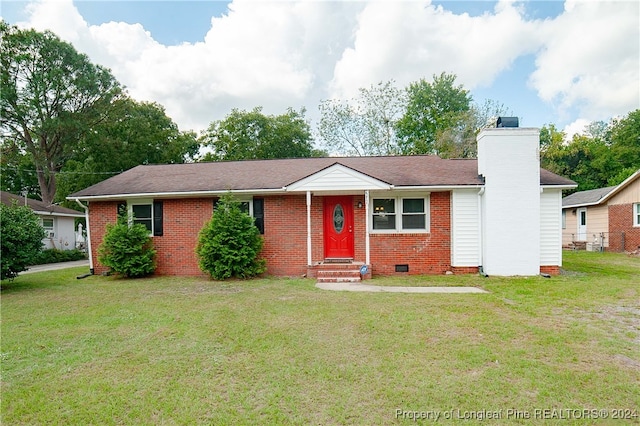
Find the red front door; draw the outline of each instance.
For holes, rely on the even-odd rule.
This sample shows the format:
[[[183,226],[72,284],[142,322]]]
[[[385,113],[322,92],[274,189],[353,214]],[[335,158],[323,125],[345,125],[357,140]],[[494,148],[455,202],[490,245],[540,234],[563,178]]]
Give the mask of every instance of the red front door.
[[[350,196],[337,196],[333,197],[324,197],[324,236],[325,258],[336,258],[353,259],[354,253],[353,220],[354,215],[353,204],[353,198]]]

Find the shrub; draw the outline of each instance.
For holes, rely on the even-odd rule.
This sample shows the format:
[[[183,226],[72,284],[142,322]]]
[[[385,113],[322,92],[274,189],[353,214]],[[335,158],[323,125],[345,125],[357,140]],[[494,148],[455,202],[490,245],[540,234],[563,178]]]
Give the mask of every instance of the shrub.
[[[1,247],[1,279],[12,279],[16,277],[19,272],[25,271],[35,257],[42,249],[42,240],[45,236],[45,232],[41,225],[38,216],[28,207],[24,206],[20,206],[14,203],[11,207],[0,203],[0,225]]]
[[[143,224],[128,224],[126,219],[119,219],[116,224],[108,224],[106,228],[106,233],[103,241],[98,250],[98,259],[102,264],[111,268],[112,272],[119,274],[125,277],[134,278],[142,277],[150,274],[154,272],[156,267],[155,259],[156,251],[153,247],[153,243],[148,230]]]
[[[46,249],[37,254],[32,261],[31,265],[41,264],[45,264],[70,261],[81,260],[86,259],[86,254],[78,249],[66,250],[62,250],[53,248],[55,249]]]
[[[213,279],[222,280],[233,277],[238,278],[249,278],[263,273],[266,269],[264,259],[257,259],[262,249],[263,241],[251,217],[240,210],[240,205],[230,194],[226,194],[220,200],[211,220],[206,223],[200,232],[196,252],[199,258],[199,267],[205,272],[209,273]]]

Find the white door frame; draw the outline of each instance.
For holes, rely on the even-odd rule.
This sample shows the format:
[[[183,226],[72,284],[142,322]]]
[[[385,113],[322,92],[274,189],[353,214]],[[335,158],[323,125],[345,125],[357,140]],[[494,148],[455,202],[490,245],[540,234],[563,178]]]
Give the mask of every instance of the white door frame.
[[[587,237],[587,208],[578,208],[576,212],[577,218],[577,230],[576,241],[586,241]],[[584,221],[582,220],[584,216]]]

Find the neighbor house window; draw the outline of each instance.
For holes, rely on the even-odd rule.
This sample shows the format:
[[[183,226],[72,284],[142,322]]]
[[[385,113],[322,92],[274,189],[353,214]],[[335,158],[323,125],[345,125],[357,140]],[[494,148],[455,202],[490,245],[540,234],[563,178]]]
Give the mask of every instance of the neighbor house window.
[[[149,231],[152,236],[163,236],[163,205],[162,201],[146,200],[133,200],[126,203],[120,203],[118,206],[118,215],[125,215],[129,218],[130,222],[144,225]]]
[[[634,220],[634,226],[640,226],[640,203],[636,203],[633,205],[633,209],[634,215],[633,214]]]
[[[373,231],[418,232],[428,231],[428,215],[429,197],[415,197],[374,198],[373,198],[371,207],[372,221],[372,227]]]
[[[47,237],[52,237],[54,234],[54,219],[52,218],[43,218],[42,221],[42,226],[44,229]]]
[[[566,210],[562,210],[562,229],[566,229]]]

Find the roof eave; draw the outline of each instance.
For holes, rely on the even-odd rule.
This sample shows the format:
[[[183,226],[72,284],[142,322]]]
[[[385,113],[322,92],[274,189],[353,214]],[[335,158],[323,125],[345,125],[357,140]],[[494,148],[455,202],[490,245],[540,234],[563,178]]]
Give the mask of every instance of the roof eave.
[[[172,192],[127,193],[114,194],[104,195],[70,196],[66,199],[73,201],[77,200],[82,201],[112,201],[125,199],[144,198],[183,198],[206,197],[211,197],[220,196],[227,193],[240,194],[283,194],[287,192],[281,188],[275,188],[271,189],[253,189],[231,190],[218,190],[196,191]]]

